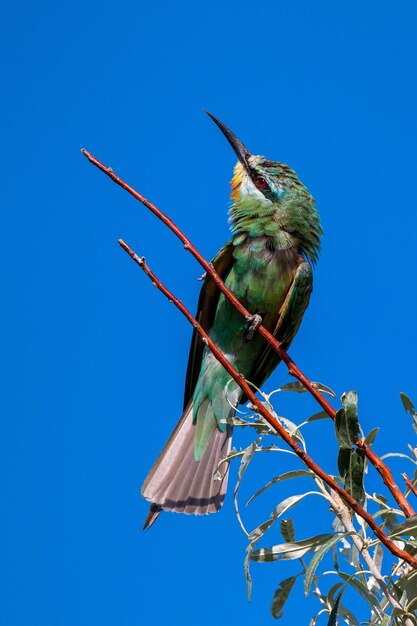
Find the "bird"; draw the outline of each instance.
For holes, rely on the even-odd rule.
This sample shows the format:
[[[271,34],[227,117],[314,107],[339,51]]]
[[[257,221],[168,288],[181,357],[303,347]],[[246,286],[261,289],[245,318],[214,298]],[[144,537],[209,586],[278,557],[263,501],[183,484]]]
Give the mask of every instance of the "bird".
[[[214,258],[211,264],[229,288],[252,315],[247,321],[221,293],[210,275],[206,275],[199,296],[196,320],[239,373],[259,389],[280,362],[279,356],[256,331],[260,323],[272,333],[284,349],[288,349],[298,330],[309,301],[312,290],[313,267],[318,260],[322,230],[319,213],[312,195],[289,166],[251,153],[231,130],[210,112],[205,111],[222,132],[238,157],[231,182],[231,201],[229,213],[231,237]],[[246,401],[244,393],[213,355],[195,329],[192,336],[186,376],[183,413],[178,423],[142,485],[142,495],[152,504],[143,528],[150,528],[163,510],[198,515],[217,512],[223,504],[227,487],[229,463],[221,463],[231,449],[232,419],[238,405]]]

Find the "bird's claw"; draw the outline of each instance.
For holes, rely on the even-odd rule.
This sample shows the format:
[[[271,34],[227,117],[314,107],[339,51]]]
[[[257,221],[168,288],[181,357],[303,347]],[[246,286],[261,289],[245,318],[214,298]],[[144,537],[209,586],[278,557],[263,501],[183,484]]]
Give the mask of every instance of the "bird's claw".
[[[262,323],[262,318],[260,315],[256,314],[247,318],[245,327],[246,335],[247,340],[249,341],[253,339],[255,333],[259,327]]]

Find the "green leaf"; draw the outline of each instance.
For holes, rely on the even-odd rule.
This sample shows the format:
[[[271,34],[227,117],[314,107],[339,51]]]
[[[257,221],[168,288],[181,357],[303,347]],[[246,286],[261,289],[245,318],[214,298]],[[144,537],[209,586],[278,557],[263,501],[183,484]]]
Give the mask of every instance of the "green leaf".
[[[400,397],[404,407],[407,413],[409,413],[412,417],[414,422],[412,426],[415,432],[417,433],[417,413],[415,410],[414,404],[408,396],[402,392],[400,392]]]
[[[334,596],[336,593],[340,588],[341,587],[345,585],[346,584],[342,582],[338,582],[333,585],[330,589],[327,595],[327,600],[331,607],[333,606],[335,601]]]
[[[292,518],[287,518],[289,519],[285,519],[281,520],[280,526],[280,530],[283,537],[286,542],[293,542],[295,538],[295,532],[293,520]]]
[[[305,393],[307,391],[303,384],[301,382],[297,381],[293,381],[293,382],[288,383],[279,388],[278,391],[291,392],[301,393]]]
[[[267,548],[263,548],[253,551],[250,557],[252,561],[265,562],[270,562],[277,561],[279,558],[287,560],[291,560],[299,558],[308,552],[317,550],[322,544],[329,540],[334,535],[328,534],[322,534],[302,540],[280,544]]]
[[[400,391],[400,397],[403,405],[406,412],[411,414],[411,415],[415,414],[415,408],[413,403],[409,397],[404,393]]]
[[[250,419],[249,415],[246,419],[235,416],[229,420],[231,424],[235,427],[246,428],[251,428],[255,430],[257,434],[264,435],[270,434],[272,431],[271,427],[261,418]]]
[[[309,495],[316,495],[323,496],[320,492],[313,491],[309,491],[302,494],[293,495],[286,498],[280,503],[277,506],[271,515],[276,519],[288,510],[300,502],[304,498]]]
[[[399,589],[403,592],[402,604],[409,610],[407,606],[410,602],[415,602],[417,595],[417,571],[413,569],[410,573],[398,580],[396,584]]]
[[[379,626],[389,626],[391,623],[392,616],[387,614],[385,614],[382,619],[378,619],[375,615],[372,621],[362,621],[361,624],[363,626],[375,626],[376,624]]]
[[[337,618],[339,606],[343,593],[343,589],[338,595],[333,606],[329,616],[329,620],[328,621],[327,626],[337,626],[338,621]]]
[[[394,528],[390,536],[394,538],[405,534],[408,538],[411,535],[417,539],[417,515],[414,515],[401,523]]]
[[[375,493],[373,499],[379,503],[383,505],[385,510],[382,509],[374,514],[376,518],[378,513],[380,514],[384,525],[391,533],[398,525],[398,520],[396,516],[392,511],[391,507],[388,505],[388,501],[386,497],[380,494]]]
[[[314,414],[308,418],[306,420],[307,423],[324,419],[329,418],[327,419],[331,419],[329,415],[324,411],[320,411],[320,412]]]
[[[365,458],[364,451],[360,449],[346,449],[342,448],[339,450],[338,461],[338,465],[341,478],[344,480],[344,488],[356,501],[362,504],[365,500],[365,493],[363,485],[363,479],[365,463]]]
[[[278,518],[280,515],[293,506],[307,495],[319,492],[308,492],[297,496],[291,496],[280,503],[272,512],[269,519],[265,521],[257,527],[248,535],[250,542],[247,548],[244,563],[244,571],[247,587],[248,598],[250,601],[252,588],[252,580],[250,572],[250,560],[258,560],[257,558],[252,556],[260,551],[259,550],[255,551],[254,548],[263,535]],[[310,548],[306,548],[303,553],[304,554]],[[290,558],[298,558],[296,555]],[[288,530],[290,533],[289,526],[288,524]]]
[[[393,609],[392,616],[395,617],[405,617],[406,615],[408,616],[407,610],[400,607],[396,607]],[[414,616],[413,617],[414,619]]]
[[[335,424],[337,441],[340,448],[352,448],[358,441],[360,434],[357,407],[357,393],[354,391],[350,391],[344,394],[343,393],[341,400],[344,406],[344,408],[338,410],[336,414]]]
[[[297,504],[305,497],[308,495],[323,495],[319,492],[313,492],[307,492],[303,494],[295,495],[289,497],[283,500],[270,514],[270,518],[254,529],[248,536],[250,541],[258,541],[262,536],[277,519],[285,512]]]
[[[343,537],[347,535],[347,532],[342,535],[337,535],[333,536],[318,549],[312,558],[310,562],[305,571],[304,586],[304,590],[306,597],[308,596],[311,584],[313,580],[314,575],[319,564],[328,550],[334,546]]]
[[[351,611],[342,605],[340,603],[339,608],[339,614],[346,623],[350,626],[359,626],[359,623],[356,618]]]
[[[349,472],[351,455],[352,449],[341,448],[339,451],[337,463],[338,463],[339,476],[343,479],[348,472]]]
[[[370,447],[374,441],[380,429],[379,427],[375,427],[375,428],[371,430],[365,438],[365,443],[369,445]]]
[[[236,516],[241,527],[244,532],[248,535],[246,530],[241,519],[238,504],[238,494],[241,482],[244,475],[248,467],[250,462],[254,455],[257,449],[258,444],[262,438],[258,438],[249,446],[245,450],[242,456],[238,472],[238,476],[234,491],[234,505]]]
[[[298,381],[294,381],[286,384],[277,390],[280,391],[287,391],[299,393],[304,393],[308,391],[302,383]],[[335,392],[325,385],[321,383],[317,382],[311,382],[312,386],[316,388],[319,392],[328,394],[332,397],[336,397]]]
[[[252,585],[252,580],[250,572],[250,563],[251,555],[256,544],[256,540],[255,542],[251,542],[248,546],[246,550],[246,555],[244,561],[244,573],[247,587],[247,591],[248,601],[252,600],[251,599]]]
[[[277,416],[278,419],[284,427],[287,432],[295,439],[302,443],[305,448],[305,442],[303,437],[301,433],[298,428],[298,425],[284,417],[280,416]]]
[[[412,614],[415,621],[416,618],[417,604],[417,597],[415,596],[407,604],[406,609],[409,614],[413,613]],[[416,624],[416,621],[413,623]]]
[[[288,598],[294,584],[297,578],[293,576],[284,580],[279,583],[279,588],[276,590],[272,600],[271,607],[271,613],[273,617],[277,620],[281,618],[284,614],[282,610]]]
[[[315,387],[320,393],[324,393],[329,395],[334,398],[336,397],[336,394],[332,389],[325,385],[321,383],[317,382],[312,382],[313,387]]]
[[[286,480],[293,478],[311,476],[315,476],[314,472],[309,470],[305,470],[301,469],[302,470],[295,470],[284,473],[275,477],[265,485],[258,491],[248,500],[247,505],[248,505],[257,497],[266,490],[273,485]]]
[[[381,456],[381,460],[384,460],[388,458],[394,458],[392,457],[402,458],[410,461],[414,464],[415,464],[415,460],[411,457],[408,455],[401,453],[388,453]]]
[[[358,503],[363,504],[365,501],[365,494],[363,481],[365,462],[365,452],[361,449],[354,449],[352,454],[350,471],[345,480],[345,488],[354,498]]]
[[[356,578],[352,575],[348,575],[341,571],[338,572],[340,577],[344,580],[355,589],[364,600],[371,606],[372,610],[380,616],[381,614],[379,606],[378,600],[373,592],[369,591],[366,585],[361,581]]]

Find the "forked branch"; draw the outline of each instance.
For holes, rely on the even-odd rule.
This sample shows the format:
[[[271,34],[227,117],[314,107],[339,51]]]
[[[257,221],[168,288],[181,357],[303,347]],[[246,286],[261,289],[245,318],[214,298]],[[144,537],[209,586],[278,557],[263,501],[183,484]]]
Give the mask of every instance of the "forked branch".
[[[149,267],[143,257],[139,257],[123,240],[119,240],[120,245],[141,268],[155,285],[184,315],[200,335],[215,357],[232,377],[265,420],[290,447],[303,462],[308,467],[332,489],[359,515],[364,519],[379,539],[393,554],[402,559],[414,567],[417,567],[417,560],[408,553],[401,549],[391,540],[368,512],[346,491],[314,461],[287,431],[279,421],[271,414],[257,397],[243,375],[238,372],[226,358],[209,336],[185,306],[158,278]]]
[[[248,319],[253,316],[241,303],[227,287],[212,265],[198,251],[192,243],[173,221],[152,203],[123,180],[115,174],[112,168],[106,166],[86,150],[82,149],[81,151],[89,161],[108,176],[137,200],[143,204],[167,226],[180,240],[184,244],[184,248],[189,251],[211,277],[219,289],[243,317]],[[336,411],[326,399],[294,362],[271,333],[262,325],[256,331],[267,341],[280,357],[283,362],[287,365],[289,374],[296,378],[310,393],[327,414],[334,420],[336,416]],[[378,471],[387,487],[407,518],[413,516],[415,512],[394,480],[391,471],[386,465],[371,449],[362,438],[357,443],[358,447],[363,449],[368,460]]]

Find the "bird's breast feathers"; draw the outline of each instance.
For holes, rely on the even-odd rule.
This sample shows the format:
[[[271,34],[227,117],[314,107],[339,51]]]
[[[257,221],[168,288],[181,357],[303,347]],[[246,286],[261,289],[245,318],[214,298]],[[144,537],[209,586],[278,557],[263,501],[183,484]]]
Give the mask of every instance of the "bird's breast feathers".
[[[299,264],[302,260],[297,249],[290,247],[282,249],[276,247],[269,237],[260,237],[258,238],[245,238],[236,245],[234,251],[235,263],[227,281],[237,297],[253,312],[275,312],[279,310],[284,300],[292,282]]]

